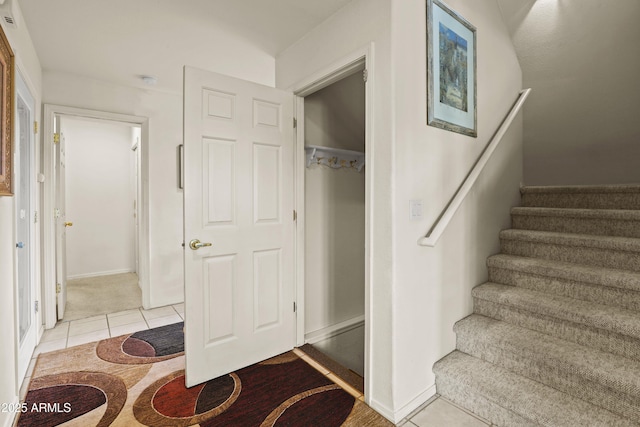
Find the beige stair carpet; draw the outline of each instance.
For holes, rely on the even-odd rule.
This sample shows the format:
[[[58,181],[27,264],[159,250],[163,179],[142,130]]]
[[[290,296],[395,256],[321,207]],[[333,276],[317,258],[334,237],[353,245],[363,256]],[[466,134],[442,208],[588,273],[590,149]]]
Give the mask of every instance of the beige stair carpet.
[[[512,208],[512,229],[500,232],[501,253],[488,258],[489,281],[473,289],[474,313],[456,323],[457,350],[435,363],[436,385],[439,394],[499,426],[640,426],[640,185],[617,186],[525,187],[522,192],[524,206]]]

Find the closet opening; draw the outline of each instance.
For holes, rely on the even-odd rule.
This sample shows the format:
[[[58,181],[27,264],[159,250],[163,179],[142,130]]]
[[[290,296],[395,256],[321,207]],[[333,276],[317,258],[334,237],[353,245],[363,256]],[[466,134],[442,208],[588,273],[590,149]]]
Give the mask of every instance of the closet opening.
[[[365,359],[365,314],[366,254],[365,245],[366,223],[365,131],[366,127],[366,86],[363,60],[339,79],[310,94],[305,94],[303,99],[304,161],[297,166],[304,171],[304,222],[297,227],[304,226],[304,277],[298,277],[304,281],[304,345],[302,349],[364,393]]]

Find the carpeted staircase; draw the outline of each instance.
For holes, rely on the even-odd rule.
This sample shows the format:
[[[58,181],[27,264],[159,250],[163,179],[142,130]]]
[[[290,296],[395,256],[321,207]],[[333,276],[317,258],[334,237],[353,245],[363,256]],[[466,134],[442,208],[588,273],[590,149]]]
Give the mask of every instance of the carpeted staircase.
[[[501,253],[488,259],[489,281],[473,289],[474,314],[456,323],[457,349],[433,365],[438,393],[497,425],[504,426],[640,426],[640,185],[587,187],[525,187],[522,191],[523,207],[512,208],[512,229],[500,232]]]

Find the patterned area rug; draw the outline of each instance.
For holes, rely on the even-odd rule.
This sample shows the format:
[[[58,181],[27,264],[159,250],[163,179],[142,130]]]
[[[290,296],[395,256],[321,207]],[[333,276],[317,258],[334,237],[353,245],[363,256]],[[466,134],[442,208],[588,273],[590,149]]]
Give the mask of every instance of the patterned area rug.
[[[198,425],[203,427],[224,426],[256,427],[271,426],[312,426],[333,427],[392,426],[389,422],[366,405],[346,392],[293,353],[287,353],[188,389],[184,385],[183,323],[171,325],[40,355],[32,379],[17,426],[81,426],[189,426]]]

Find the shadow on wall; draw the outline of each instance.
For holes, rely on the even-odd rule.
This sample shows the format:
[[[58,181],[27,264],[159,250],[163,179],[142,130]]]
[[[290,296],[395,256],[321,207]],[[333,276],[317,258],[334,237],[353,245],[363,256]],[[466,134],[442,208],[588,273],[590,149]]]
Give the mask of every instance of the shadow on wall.
[[[524,21],[537,0],[497,0],[503,19],[507,26],[511,35],[513,35]]]

